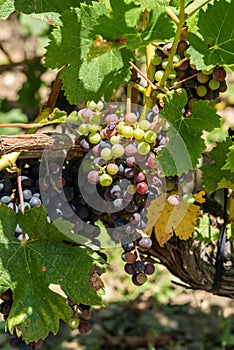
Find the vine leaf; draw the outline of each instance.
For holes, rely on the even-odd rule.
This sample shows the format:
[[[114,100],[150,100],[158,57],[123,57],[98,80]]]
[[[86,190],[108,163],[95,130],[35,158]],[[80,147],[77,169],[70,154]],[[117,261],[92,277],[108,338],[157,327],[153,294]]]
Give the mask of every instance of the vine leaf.
[[[65,12],[61,18],[63,25],[62,27],[53,31],[52,34],[46,57],[46,64],[52,68],[58,68],[64,65],[68,65],[62,71],[61,76],[63,83],[63,88],[70,103],[78,103],[83,101],[100,99],[103,94],[107,101],[110,99],[113,93],[113,89],[119,88],[119,85],[130,79],[130,67],[129,62],[133,57],[132,53],[124,48],[120,50],[111,50],[98,57],[95,58],[90,61],[88,57],[89,49],[92,42],[90,35],[92,27],[96,22],[98,17],[107,12],[107,8],[101,3],[93,2],[92,7],[82,4],[80,9],[74,9],[69,12]]]
[[[230,151],[227,155],[226,163],[225,164],[222,168],[222,170],[231,170],[229,171],[234,172],[234,145],[233,145],[229,147],[229,151]]]
[[[1,268],[0,279],[0,293],[11,287],[13,291],[13,304],[7,322],[7,327],[11,333],[17,325],[17,331],[22,335],[26,342],[34,341],[47,336],[49,332],[57,333],[60,319],[69,322],[71,315],[71,310],[67,303],[66,298],[53,292],[49,288],[49,284],[59,284],[66,295],[76,303],[95,304],[101,304],[101,299],[91,285],[89,278],[94,268],[94,262],[98,260],[93,251],[85,247],[68,245],[63,242],[64,237],[54,225],[47,222],[47,216],[44,208],[34,208],[27,211],[24,215],[20,212],[17,216],[13,210],[1,204],[0,209],[0,264]],[[14,237],[15,228],[17,224],[30,236],[29,241],[20,241]]]
[[[189,116],[183,116],[183,110],[187,102],[187,93],[181,89],[170,94],[166,98],[164,107],[161,111],[161,115],[170,123],[170,129],[168,135],[169,141],[162,150],[159,151],[157,159],[165,176],[180,175],[187,172],[190,169],[194,169],[198,163],[198,161],[206,147],[204,140],[201,137],[204,130],[210,131],[219,126],[219,117],[216,113],[216,110],[209,106],[209,101],[199,101],[195,102],[192,108],[192,114]]]
[[[180,203],[178,206],[173,206],[166,200],[161,196],[154,201],[153,206],[149,209],[154,211],[161,214],[158,216],[154,225],[156,239],[162,247],[174,234],[182,240],[186,240],[192,237],[196,223],[196,221],[200,213],[200,207],[194,204],[188,204],[182,201]]]
[[[9,16],[15,9],[14,4],[14,0],[0,0],[0,20],[6,20]]]
[[[212,164],[205,164],[201,167],[202,173],[202,177],[204,185],[206,190],[210,193],[222,188],[229,188],[234,190],[234,173],[229,169],[224,168],[226,161],[224,155],[228,153],[229,149],[232,145],[232,141],[231,138],[227,138],[227,140],[222,142],[217,143],[217,146],[209,153],[209,157],[213,160]]]
[[[196,65],[197,69],[208,69],[218,65],[233,65],[234,55],[234,26],[233,21],[234,5],[234,1],[225,0],[219,1],[215,0],[213,4],[209,4],[206,10],[200,10],[197,24],[198,28],[198,34],[189,33],[188,38],[191,45],[187,52],[191,55],[191,63]]]
[[[152,11],[150,11],[147,26],[140,28],[139,22],[142,21],[142,10],[141,6],[137,5],[133,2],[127,3],[123,1],[118,2],[113,0],[110,1],[111,7],[111,14],[102,15],[98,20],[98,24],[94,26],[93,33],[94,39],[97,34],[103,37],[108,42],[112,42],[116,48],[125,46],[131,51],[146,45],[155,40],[162,40],[169,39],[174,35],[174,31],[172,22],[166,14],[165,7],[158,3],[154,2],[154,7]]]

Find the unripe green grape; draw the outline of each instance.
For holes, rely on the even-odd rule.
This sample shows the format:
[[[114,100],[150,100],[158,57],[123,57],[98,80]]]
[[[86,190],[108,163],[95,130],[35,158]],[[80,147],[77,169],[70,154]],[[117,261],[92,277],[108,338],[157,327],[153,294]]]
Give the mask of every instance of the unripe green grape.
[[[99,126],[96,124],[89,124],[88,126],[90,134],[91,133],[97,133],[95,132],[99,131]]]
[[[115,135],[110,138],[110,142],[113,146],[115,144],[119,144],[121,140],[121,139],[120,135]]]
[[[176,78],[177,74],[175,70],[171,70],[169,74],[168,73],[168,78],[172,80]]]
[[[140,142],[137,147],[137,150],[140,155],[147,155],[150,151],[150,145],[146,142]]]
[[[113,154],[111,149],[106,147],[107,148],[103,148],[101,152],[101,156],[103,159],[108,161],[109,160],[113,157]]]
[[[98,124],[99,125],[101,121],[101,117],[99,115],[95,114],[93,114],[90,118],[89,122],[91,123],[89,124]]]
[[[117,129],[118,133],[122,134],[122,131],[123,127],[127,125],[126,122],[122,121],[120,121],[117,126]]]
[[[162,61],[162,57],[158,56],[159,55],[154,55],[151,60],[152,64],[156,66],[160,64]]]
[[[201,72],[197,75],[197,78],[198,82],[204,84],[209,80],[209,76],[208,75]]]
[[[133,135],[136,140],[140,140],[144,138],[144,134],[145,134],[144,130],[140,128],[136,128],[134,131]]]
[[[220,82],[216,80],[212,79],[211,79],[208,84],[210,89],[212,90],[216,90],[219,89],[220,85]]]
[[[78,129],[80,134],[85,135],[87,135],[89,131],[89,125],[87,124],[82,123],[79,127]]]
[[[93,161],[90,159],[83,159],[82,164],[81,162],[81,167],[84,172],[88,172],[92,170],[93,170]]]
[[[125,125],[127,126],[123,126],[122,131],[122,136],[126,138],[131,138],[133,135],[133,128],[129,125]]]
[[[141,120],[139,123],[139,127],[144,130],[148,130],[150,128],[151,124],[148,120]]]
[[[162,70],[158,70],[155,74],[155,80],[159,82],[160,82],[164,73],[164,71]]]
[[[124,118],[127,124],[131,125],[135,123],[136,123],[137,119],[137,117],[135,113],[129,113],[125,115],[125,118]]]
[[[111,149],[111,152],[113,156],[117,158],[118,157],[119,157],[123,156],[124,152],[124,147],[120,144],[114,144]]]
[[[118,165],[114,163],[109,163],[107,166],[107,171],[110,175],[114,175],[118,173]]]
[[[88,137],[90,143],[93,144],[98,144],[100,142],[101,138],[99,133],[93,133],[93,134],[91,133]]]
[[[154,131],[150,130],[149,130],[145,133],[144,140],[148,143],[152,143],[156,141],[156,135]]]
[[[100,177],[100,178],[99,182],[101,186],[106,187],[110,186],[112,184],[113,180],[111,175],[107,174],[102,174]]]
[[[165,69],[166,69],[168,62],[168,58],[167,58],[163,59],[163,60],[161,64],[162,68]]]
[[[88,101],[87,103],[87,107],[92,110],[95,110],[97,105],[96,104],[93,100],[92,101]]]
[[[96,105],[96,109],[97,111],[101,111],[103,109],[104,105],[102,101],[98,101],[98,103]]]
[[[201,85],[202,86],[198,86],[196,89],[196,92],[199,97],[204,97],[207,93],[207,88],[205,86]]]
[[[81,321],[77,318],[74,318],[70,321],[69,326],[70,328],[75,329],[79,326],[80,322]]]

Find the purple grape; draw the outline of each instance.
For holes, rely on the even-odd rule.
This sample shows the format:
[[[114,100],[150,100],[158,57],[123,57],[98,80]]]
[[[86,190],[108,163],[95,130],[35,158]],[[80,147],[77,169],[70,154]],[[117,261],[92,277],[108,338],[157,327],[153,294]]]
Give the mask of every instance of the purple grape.
[[[151,249],[150,248],[152,245],[152,241],[150,237],[143,237],[143,239],[142,237],[138,243],[139,247],[145,250]]]

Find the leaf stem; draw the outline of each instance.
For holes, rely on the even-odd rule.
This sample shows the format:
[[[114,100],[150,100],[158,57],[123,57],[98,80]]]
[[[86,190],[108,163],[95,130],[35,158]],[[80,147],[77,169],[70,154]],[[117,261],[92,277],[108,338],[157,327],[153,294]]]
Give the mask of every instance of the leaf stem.
[[[171,51],[168,57],[168,63],[166,67],[165,71],[159,84],[159,88],[161,88],[165,87],[165,84],[167,79],[170,72],[173,68],[173,56],[175,55],[177,48],[178,42],[180,41],[180,37],[182,29],[184,25],[185,17],[185,2],[184,0],[180,0],[180,6],[179,21],[176,32],[173,42],[172,46]]]
[[[205,0],[205,1],[190,12],[188,13],[186,13],[186,19],[191,17],[204,6],[213,0]]]
[[[126,114],[127,114],[131,113],[131,109],[132,95],[132,83],[130,82],[127,87],[127,93],[126,108]]]
[[[175,13],[167,6],[166,7],[166,11],[169,17],[178,25],[179,23],[179,19]]]
[[[152,88],[156,89],[156,87],[148,77],[137,67],[134,63],[130,61],[130,64],[139,74],[140,75],[146,80],[148,84],[152,86]]]

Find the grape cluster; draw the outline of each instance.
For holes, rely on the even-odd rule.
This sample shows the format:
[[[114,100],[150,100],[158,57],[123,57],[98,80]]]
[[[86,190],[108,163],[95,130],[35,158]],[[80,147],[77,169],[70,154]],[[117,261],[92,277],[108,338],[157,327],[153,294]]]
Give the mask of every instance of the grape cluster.
[[[178,87],[183,88],[186,90],[188,97],[188,103],[186,107],[186,112],[189,116],[193,103],[197,100],[214,100],[218,98],[220,93],[227,91],[226,76],[226,72],[224,68],[220,66],[217,66],[209,70],[197,70],[195,65],[191,63],[187,51],[190,43],[183,38],[178,44],[176,53],[173,57],[173,67],[168,76],[167,86],[169,89]],[[168,57],[173,43],[167,43],[156,47],[155,54],[152,59],[152,64],[155,65],[155,83],[160,82],[168,63]]]
[[[78,329],[81,334],[85,334],[89,332],[91,328],[89,321],[92,317],[91,306],[84,304],[77,304],[72,301],[68,298],[68,305],[71,307],[72,311],[72,316],[71,321],[69,324],[70,328],[74,329]]]
[[[122,255],[122,259],[125,263],[124,269],[127,274],[132,275],[132,281],[135,285],[139,286],[143,284],[147,281],[147,276],[152,275],[155,271],[155,267],[151,257],[149,251],[152,245],[152,241],[150,237],[144,236],[132,242],[127,243],[122,245],[124,251]]]

